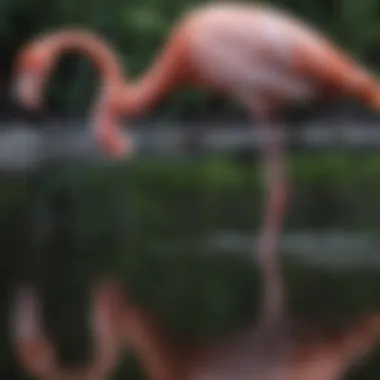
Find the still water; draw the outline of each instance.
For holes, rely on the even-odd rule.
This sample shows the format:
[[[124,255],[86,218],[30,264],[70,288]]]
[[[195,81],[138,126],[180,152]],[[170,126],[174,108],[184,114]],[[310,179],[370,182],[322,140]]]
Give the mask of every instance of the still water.
[[[316,265],[328,268],[332,267],[337,268],[368,267],[380,269],[380,234],[373,232],[347,232],[340,230],[315,231],[311,230],[300,230],[285,232],[282,238],[280,248],[283,255],[295,258],[299,258],[311,265]],[[243,258],[255,257],[257,244],[257,236],[247,234],[231,230],[233,231],[220,231],[211,235],[201,237],[197,236],[192,239],[174,240],[174,239],[169,242],[161,242],[156,246],[157,251],[177,253],[182,252],[184,247],[191,245],[199,245],[204,252],[210,251],[219,256],[240,254]]]

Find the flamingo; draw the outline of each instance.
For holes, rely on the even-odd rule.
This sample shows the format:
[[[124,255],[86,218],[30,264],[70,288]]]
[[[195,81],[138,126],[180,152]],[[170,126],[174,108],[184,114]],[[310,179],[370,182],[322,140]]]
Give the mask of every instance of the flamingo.
[[[281,111],[291,104],[303,104],[321,97],[347,95],[376,110],[380,110],[380,87],[374,76],[361,64],[350,57],[320,33],[297,18],[277,8],[260,5],[242,4],[234,2],[203,5],[185,14],[175,27],[162,50],[149,70],[140,78],[134,81],[126,81],[115,53],[106,42],[99,37],[85,30],[62,30],[34,39],[21,50],[16,63],[16,91],[21,102],[30,107],[38,107],[41,103],[43,86],[59,55],[64,51],[73,50],[86,55],[100,70],[102,81],[98,98],[92,114],[96,136],[100,144],[110,156],[121,157],[132,150],[130,139],[122,137],[119,126],[121,117],[137,117],[153,107],[167,95],[183,86],[199,87],[222,93],[243,104],[263,132],[262,155],[266,174],[267,196],[266,207],[262,224],[258,249],[258,258],[264,265],[263,273],[268,295],[263,297],[263,313],[272,318],[284,312],[285,296],[282,285],[275,282],[280,278],[275,252],[278,247],[286,211],[290,200],[290,185],[285,164],[284,129],[281,125]]]

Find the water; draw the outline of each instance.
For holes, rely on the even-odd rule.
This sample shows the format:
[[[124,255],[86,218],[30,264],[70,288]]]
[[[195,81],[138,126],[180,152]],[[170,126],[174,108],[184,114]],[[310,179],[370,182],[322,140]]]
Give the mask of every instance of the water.
[[[372,232],[350,232],[339,230],[327,230],[323,232],[310,230],[298,230],[284,233],[280,245],[281,254],[304,260],[311,264],[329,268],[354,268],[363,267],[380,268],[380,234]],[[255,258],[258,237],[237,231],[220,231],[213,234],[202,236],[197,236],[190,239],[163,241],[159,243],[156,248],[158,252],[166,252],[178,253],[183,252],[185,247],[197,245],[204,252],[211,252],[216,255],[234,255],[238,254],[245,258],[249,257]]]

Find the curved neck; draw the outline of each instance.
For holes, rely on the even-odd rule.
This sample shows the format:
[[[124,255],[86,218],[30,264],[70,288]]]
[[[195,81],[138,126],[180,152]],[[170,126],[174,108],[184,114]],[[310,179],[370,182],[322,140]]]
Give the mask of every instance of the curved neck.
[[[70,30],[56,33],[48,37],[47,44],[50,48],[52,53],[57,57],[61,53],[65,51],[72,51],[81,53],[88,57],[96,66],[100,73],[105,84],[111,84],[120,83],[123,79],[123,74],[121,66],[117,59],[117,55],[107,43],[97,36],[85,31],[77,30]]]
[[[119,104],[120,112],[128,116],[138,116],[150,109],[154,106],[167,95],[181,85],[193,79],[194,75],[188,49],[189,46],[186,33],[173,33],[160,54],[156,58],[152,66],[146,73],[136,80],[124,83],[124,90],[117,102]]]

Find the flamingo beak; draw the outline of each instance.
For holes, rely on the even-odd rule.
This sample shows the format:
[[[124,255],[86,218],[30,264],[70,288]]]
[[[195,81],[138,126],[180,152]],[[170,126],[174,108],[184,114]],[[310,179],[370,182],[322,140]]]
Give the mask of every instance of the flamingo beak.
[[[110,157],[117,159],[130,158],[133,154],[133,144],[130,138],[124,136],[120,136],[119,134],[115,135],[108,133],[98,133],[97,138],[102,148],[107,154]]]
[[[109,157],[115,159],[122,159],[129,158],[133,153],[133,144],[131,138],[122,133],[119,119],[119,115],[109,111],[103,102],[101,103],[96,110],[94,117],[94,123],[93,127],[96,141],[103,152]]]

